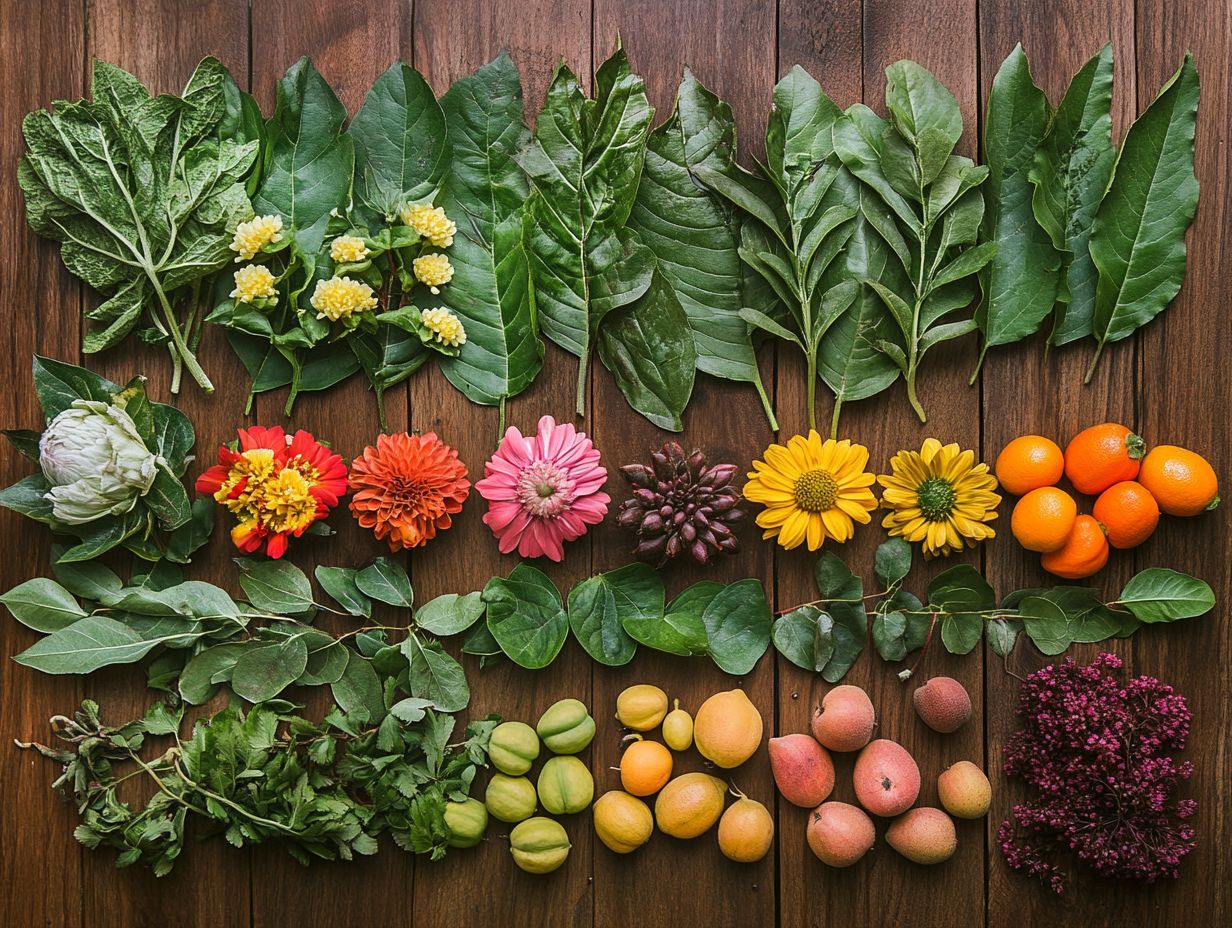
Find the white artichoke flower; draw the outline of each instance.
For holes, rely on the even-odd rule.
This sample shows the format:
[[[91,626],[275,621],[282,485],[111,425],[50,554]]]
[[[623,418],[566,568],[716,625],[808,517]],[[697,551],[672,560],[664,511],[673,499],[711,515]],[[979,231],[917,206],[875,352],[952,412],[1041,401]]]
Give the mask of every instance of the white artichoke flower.
[[[53,419],[40,439],[40,467],[52,487],[46,498],[52,502],[54,517],[67,524],[83,524],[108,516],[128,513],[151,488],[162,460],[145,446],[130,415],[120,407],[97,401],[77,400]]]

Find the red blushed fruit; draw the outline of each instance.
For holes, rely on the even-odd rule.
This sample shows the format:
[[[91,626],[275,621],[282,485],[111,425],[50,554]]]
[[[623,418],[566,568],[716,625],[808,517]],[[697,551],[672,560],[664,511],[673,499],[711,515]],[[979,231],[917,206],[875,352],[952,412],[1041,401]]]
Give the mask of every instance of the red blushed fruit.
[[[768,743],[768,751],[774,778],[779,791],[790,803],[805,808],[814,808],[829,796],[834,786],[835,776],[833,764],[828,753],[814,738],[806,734],[792,734],[780,737],[771,738]]]
[[[960,682],[948,677],[933,677],[913,692],[913,702],[918,715],[924,723],[935,731],[942,733],[951,733],[957,730],[969,720],[972,712],[972,705],[969,695]]]
[[[858,756],[853,773],[853,783],[858,801],[870,813],[883,817],[897,816],[911,807],[918,797],[921,781],[919,768],[913,758],[901,745],[886,739],[879,739],[870,743]]]

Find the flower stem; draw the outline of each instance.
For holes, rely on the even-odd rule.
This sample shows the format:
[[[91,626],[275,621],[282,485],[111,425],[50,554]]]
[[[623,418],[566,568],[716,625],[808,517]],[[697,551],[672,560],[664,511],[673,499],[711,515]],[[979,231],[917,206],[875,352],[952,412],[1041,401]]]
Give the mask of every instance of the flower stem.
[[[205,393],[212,394],[215,388],[185,341],[167,296],[152,267],[146,265],[145,271],[153,286],[168,327],[168,332],[174,345],[174,349],[193,378]],[[178,380],[172,389],[172,393],[178,393]]]
[[[810,430],[816,430],[816,391],[817,371],[817,361],[814,353],[809,352],[807,358],[807,403],[808,421]]]
[[[916,379],[917,367],[914,365],[910,365],[906,376],[907,394],[909,402],[912,408],[916,413],[921,423],[927,422],[926,416],[917,396],[916,389]]]

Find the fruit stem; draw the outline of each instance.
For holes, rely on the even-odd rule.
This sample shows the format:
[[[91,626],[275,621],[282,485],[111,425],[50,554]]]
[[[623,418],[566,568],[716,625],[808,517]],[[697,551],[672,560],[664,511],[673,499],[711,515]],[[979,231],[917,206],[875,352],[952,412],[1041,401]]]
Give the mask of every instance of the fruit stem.
[[[938,616],[938,612],[932,611],[930,623],[925,640],[915,661],[910,668],[899,675],[900,681],[905,682],[912,677],[927,652],[937,624]]]

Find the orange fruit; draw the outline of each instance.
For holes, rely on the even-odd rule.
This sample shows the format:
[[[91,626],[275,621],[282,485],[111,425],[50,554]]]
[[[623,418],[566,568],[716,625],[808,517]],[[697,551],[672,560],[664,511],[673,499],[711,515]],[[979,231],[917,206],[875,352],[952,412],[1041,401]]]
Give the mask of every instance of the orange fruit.
[[[1064,468],[1064,457],[1059,446],[1048,438],[1036,435],[1026,435],[1013,440],[1006,445],[996,459],[994,470],[998,480],[1007,492],[1019,496],[1042,487],[1055,485],[1062,476]]]
[[[1080,579],[1091,576],[1106,565],[1109,555],[1110,547],[1102,527],[1095,517],[1083,514],[1076,518],[1071,534],[1062,549],[1041,555],[1041,565],[1046,571],[1056,576],[1067,579]]]
[[[1098,495],[1117,482],[1137,479],[1145,447],[1143,440],[1123,425],[1112,423],[1104,423],[1087,428],[1074,437],[1066,448],[1064,472],[1078,492],[1089,495]]]
[[[1014,507],[1011,517],[1011,530],[1014,536],[1024,548],[1038,553],[1055,551],[1064,546],[1073,528],[1077,514],[1077,503],[1067,492],[1054,487],[1042,487],[1031,491],[1022,497]]]
[[[1155,499],[1141,483],[1133,481],[1124,481],[1114,485],[1103,492],[1096,501],[1093,508],[1093,516],[1103,526],[1111,546],[1118,549],[1134,548],[1149,538],[1159,523],[1160,509]]]
[[[1216,508],[1220,502],[1217,477],[1211,465],[1197,453],[1176,446],[1162,445],[1153,449],[1143,461],[1139,481],[1156,499],[1161,510],[1169,515],[1190,516]]]
[[[622,756],[620,766],[620,778],[624,790],[634,796],[642,797],[651,795],[659,791],[670,780],[673,764],[671,752],[663,744],[654,741],[638,740],[629,745]]]

